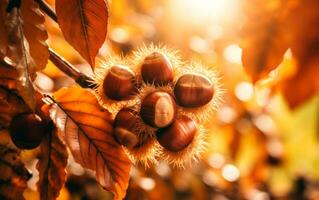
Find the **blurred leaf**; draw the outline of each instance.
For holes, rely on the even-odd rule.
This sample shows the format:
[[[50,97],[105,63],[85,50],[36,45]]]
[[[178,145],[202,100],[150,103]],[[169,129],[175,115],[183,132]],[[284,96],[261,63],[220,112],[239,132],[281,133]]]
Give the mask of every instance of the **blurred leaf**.
[[[43,141],[41,144],[41,152],[39,160],[37,164],[37,168],[39,172],[39,180],[37,184],[40,195],[40,200],[54,200],[58,197],[61,190],[66,180],[66,174],[65,167],[66,169],[68,155],[67,150],[65,146],[58,137],[57,132],[52,125],[52,130]]]
[[[57,105],[54,105],[51,111],[53,120],[55,121],[61,132],[61,136],[70,149],[76,161],[84,167],[92,170],[96,172],[96,179],[104,189],[114,192],[115,199],[123,199],[125,195],[128,186],[130,167],[130,163],[122,147],[114,140],[112,133],[112,123],[111,114],[100,106],[94,95],[88,90],[82,89],[78,87],[74,87],[70,88],[65,88],[60,90],[53,95],[57,102]]]
[[[284,53],[288,49],[287,38],[287,31],[284,30],[284,23],[282,13],[284,9],[280,8],[281,1],[255,0],[246,0],[244,3],[244,9],[246,9],[247,18],[242,31],[242,44],[241,44],[243,51],[242,59],[243,65],[246,71],[252,79],[255,82],[267,76],[269,72],[277,67],[282,61]]]
[[[17,86],[19,93],[29,107],[33,110],[35,109],[35,105],[34,90],[31,80],[32,75],[35,71],[35,65],[30,55],[28,43],[23,33],[23,21],[22,21],[20,9],[12,8],[9,14],[7,14],[6,23],[5,21],[7,33],[10,52],[10,57],[13,61],[18,72],[19,76],[17,80]]]
[[[0,145],[0,172],[1,170],[0,177],[0,199],[17,200],[24,199],[23,192],[26,188],[28,179],[31,178],[31,175],[24,166],[19,157],[19,153],[17,150],[6,147],[7,146]]]
[[[36,65],[36,70],[44,69],[48,61],[49,56],[48,47],[46,43],[48,36],[45,25],[44,26],[45,19],[37,4],[32,0],[23,0],[21,6],[21,13],[23,20],[23,30],[26,38],[30,46],[30,54],[34,61]]]
[[[289,17],[289,26],[293,35],[291,39],[291,44],[292,52],[295,57],[297,61],[297,65],[298,69],[296,73],[285,81],[282,86],[283,88],[283,93],[290,106],[290,107],[294,108],[314,95],[319,93],[319,81],[318,77],[319,71],[319,14],[319,4],[316,2],[310,0],[306,0],[301,3],[292,10]]]
[[[65,38],[80,54],[93,68],[95,64],[95,58],[100,48],[104,42],[106,37],[107,30],[108,14],[107,6],[104,0],[92,0],[88,1],[72,0],[56,0],[56,11],[58,19],[58,22]]]
[[[310,61],[306,64],[299,68],[297,72],[293,77],[289,78],[282,83],[281,87],[286,100],[291,108],[294,108],[307,100],[316,94],[319,94],[319,81],[318,77],[319,71],[319,53],[318,56]]]

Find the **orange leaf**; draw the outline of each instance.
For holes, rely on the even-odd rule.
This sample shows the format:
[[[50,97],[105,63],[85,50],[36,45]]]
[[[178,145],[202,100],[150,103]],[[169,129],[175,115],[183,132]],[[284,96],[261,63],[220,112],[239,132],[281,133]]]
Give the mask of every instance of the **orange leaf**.
[[[24,33],[29,45],[30,54],[34,61],[36,65],[36,70],[40,70],[45,68],[45,67],[48,62],[49,54],[48,50],[48,46],[46,43],[48,36],[45,25],[44,26],[45,19],[38,6],[34,0],[23,0],[21,6],[21,13],[23,20],[23,29]]]
[[[66,41],[70,43],[93,68],[95,64],[95,57],[97,54],[99,49],[105,41],[107,30],[108,13],[107,6],[104,0],[56,0],[56,12],[59,24]]]
[[[297,70],[294,75],[283,82],[281,86],[285,97],[290,107],[294,108],[310,98],[314,95],[319,94],[319,81],[318,77],[319,71],[319,26],[318,28],[319,20],[319,6],[318,2],[310,0],[304,0],[294,7],[290,14],[287,22],[290,28],[292,35],[290,42],[293,55],[297,62]]]
[[[242,60],[244,68],[253,81],[253,83],[267,76],[269,72],[277,67],[282,61],[284,53],[288,49],[287,40],[287,34],[284,30],[281,12],[284,10],[275,5],[271,5],[269,0],[247,0],[243,7],[247,9],[247,18],[242,30],[242,39],[241,46],[243,50]]]
[[[319,54],[317,55],[318,56],[306,65],[301,67],[299,67],[299,71],[292,77],[287,80],[284,81],[281,86],[282,88],[283,93],[288,103],[291,108],[294,108],[309,99],[314,95],[319,94],[319,81],[318,77],[319,71]]]
[[[84,167],[92,170],[96,172],[96,178],[102,187],[114,193],[115,199],[123,199],[125,195],[128,186],[130,167],[130,163],[123,149],[115,140],[112,135],[112,123],[111,114],[100,106],[94,95],[88,90],[77,87],[70,88],[63,88],[54,94],[57,104],[52,106],[51,112],[51,116],[60,130],[60,134],[71,151],[76,161]]]
[[[67,164],[67,160],[68,156],[67,150],[65,146],[58,137],[57,132],[54,127],[52,132],[48,133],[46,137],[41,144],[41,152],[39,160],[37,164],[37,168],[39,172],[39,180],[37,184],[40,195],[40,200],[55,200],[58,196],[60,191],[64,184],[66,180],[66,173],[65,168]]]

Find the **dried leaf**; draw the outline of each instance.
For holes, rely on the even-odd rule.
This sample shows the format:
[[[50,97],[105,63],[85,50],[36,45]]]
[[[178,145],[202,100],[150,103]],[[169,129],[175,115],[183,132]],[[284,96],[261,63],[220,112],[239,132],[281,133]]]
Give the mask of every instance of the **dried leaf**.
[[[5,12],[7,4],[7,1],[5,0],[1,0],[0,3],[0,58],[3,58],[5,56],[7,47],[7,42],[8,44],[5,28],[5,23],[4,25],[5,20],[6,12]]]
[[[35,70],[39,70],[44,69],[48,61],[49,55],[48,46],[46,43],[48,36],[44,22],[45,22],[44,16],[40,10],[37,3],[33,0],[23,0],[21,6],[21,13],[23,21],[23,30],[25,37],[28,41],[30,50],[30,54],[34,61],[36,65]]]
[[[0,199],[15,200],[19,200],[24,199],[23,193],[27,186],[27,181],[31,178],[31,174],[27,170],[22,162],[19,158],[19,152],[16,150],[0,144],[0,172],[1,170],[0,177]]]
[[[278,5],[272,5],[270,1],[264,0],[246,0],[244,7],[247,11],[247,18],[242,30],[242,41],[241,46],[243,50],[242,60],[244,68],[253,81],[253,83],[267,76],[269,72],[277,67],[282,61],[284,53],[288,49],[287,38],[287,33],[284,29],[283,24],[283,18],[282,14],[283,10],[279,6],[281,2],[280,0]]]
[[[108,15],[107,6],[104,0],[56,0],[56,12],[59,24],[67,43],[68,41],[93,68],[95,64],[95,57],[97,54],[99,49],[105,41],[107,31],[107,27]]]
[[[76,87],[71,88],[63,88],[53,95],[58,103],[52,107],[51,112],[52,118],[55,122],[61,132],[60,134],[71,151],[76,161],[84,167],[92,170],[96,172],[96,178],[102,187],[114,193],[115,199],[123,199],[125,195],[128,184],[130,168],[130,163],[123,149],[115,140],[112,135],[112,123],[111,114],[100,106],[94,95],[88,90],[87,90]]]
[[[37,184],[40,195],[40,200],[54,200],[58,197],[59,193],[63,186],[66,180],[66,172],[65,170],[67,163],[68,154],[65,146],[62,141],[58,138],[57,131],[53,128],[52,132],[48,134],[41,144],[41,152],[39,160],[37,164],[37,168],[39,172],[39,180]]]
[[[32,84],[31,77],[35,71],[35,65],[30,55],[28,43],[23,33],[23,23],[21,17],[21,13],[19,9],[13,8],[10,13],[7,14],[6,22],[5,23],[7,32],[8,40],[9,45],[10,57],[14,62],[19,75],[17,82],[18,89],[19,93],[29,107],[33,110],[35,109],[35,104],[34,89]]]
[[[9,63],[11,62],[7,59],[1,60],[0,58],[0,86],[2,86],[8,89],[13,90],[17,89],[17,84],[16,80],[18,76],[18,74],[17,70],[13,67],[13,63]]]

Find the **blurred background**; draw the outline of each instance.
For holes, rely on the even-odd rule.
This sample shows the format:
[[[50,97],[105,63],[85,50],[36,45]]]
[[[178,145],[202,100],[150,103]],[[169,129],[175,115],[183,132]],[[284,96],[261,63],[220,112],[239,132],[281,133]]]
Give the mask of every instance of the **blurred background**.
[[[101,59],[112,52],[125,55],[145,44],[164,44],[179,51],[183,59],[199,61],[217,70],[220,74],[222,83],[225,90],[224,102],[218,111],[205,126],[209,132],[207,151],[200,162],[184,169],[174,169],[165,163],[161,163],[148,169],[140,166],[133,166],[126,200],[155,200],[159,199],[172,200],[176,199],[187,200],[225,200],[246,199],[250,200],[291,199],[304,199],[319,200],[319,98],[317,94],[292,109],[276,86],[277,81],[293,72],[296,63],[289,48],[285,53],[283,60],[277,69],[273,70],[267,77],[253,84],[242,66],[242,27],[248,16],[240,0],[110,0],[109,5],[110,19],[108,29],[108,39],[100,50]],[[110,193],[104,191],[97,185],[93,176],[70,159],[68,168],[69,174],[68,180],[58,199],[111,199]],[[72,48],[65,42],[57,24],[48,18],[46,21],[49,33],[49,46],[62,55],[82,71],[92,73],[89,67]],[[38,75],[37,84],[43,91],[52,92],[63,86],[75,83],[64,75],[50,62],[42,74]],[[36,199],[36,186],[37,176],[35,168],[36,161],[28,159],[29,168],[34,170],[33,178],[28,182],[29,189],[25,193],[27,199]],[[278,1],[269,0],[270,6],[275,6]],[[259,24],[260,18],[250,19]],[[47,0],[51,4],[54,8],[54,0]]]

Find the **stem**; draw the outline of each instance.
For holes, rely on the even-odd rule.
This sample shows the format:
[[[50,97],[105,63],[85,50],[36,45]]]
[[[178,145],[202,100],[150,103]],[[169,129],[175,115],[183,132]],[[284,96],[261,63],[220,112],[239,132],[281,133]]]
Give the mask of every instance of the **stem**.
[[[55,51],[50,48],[49,49],[49,54],[50,54],[49,58],[60,70],[73,79],[82,87],[85,88],[89,88],[93,89],[97,86],[93,78],[92,78],[81,72],[70,63],[61,56],[55,52]],[[54,11],[50,7],[47,3],[42,0],[35,0],[38,4],[41,10],[53,20],[57,23],[57,17]]]
[[[53,50],[50,47],[49,50],[49,58],[60,70],[73,79],[82,87],[85,88],[90,88],[92,89],[96,87],[96,83],[95,83],[94,79],[81,72],[70,63],[63,58],[63,57],[58,54]]]
[[[41,10],[45,13],[53,20],[56,22],[57,22],[57,17],[55,13],[52,9],[47,3],[42,0],[35,0],[38,4]]]

